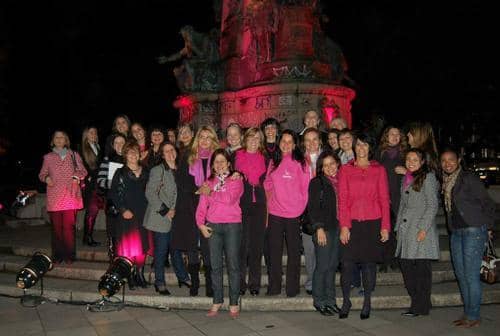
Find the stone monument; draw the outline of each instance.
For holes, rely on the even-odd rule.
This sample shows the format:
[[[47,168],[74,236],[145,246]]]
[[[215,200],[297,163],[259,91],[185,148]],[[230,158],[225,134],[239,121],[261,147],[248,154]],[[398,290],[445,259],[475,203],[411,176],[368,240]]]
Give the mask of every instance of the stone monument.
[[[355,96],[354,90],[342,84],[350,80],[347,74],[347,63],[339,46],[323,32],[321,25],[326,18],[322,12],[319,0],[214,0],[215,15],[220,21],[220,30],[214,30],[209,33],[199,33],[189,26],[183,27],[180,32],[186,44],[178,53],[159,59],[160,63],[183,59],[182,64],[173,69],[181,94],[173,104],[180,112],[180,122],[192,122],[196,126],[207,124],[223,128],[231,122],[238,122],[244,127],[255,126],[270,116],[278,119],[284,127],[301,130],[303,115],[310,110],[318,110],[326,126],[333,117],[344,117],[351,126],[351,102]]]

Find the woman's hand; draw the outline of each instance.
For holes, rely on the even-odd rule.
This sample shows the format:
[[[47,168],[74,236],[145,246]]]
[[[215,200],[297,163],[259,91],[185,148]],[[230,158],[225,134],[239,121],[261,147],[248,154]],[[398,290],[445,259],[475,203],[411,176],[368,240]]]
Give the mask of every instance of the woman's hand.
[[[212,229],[209,227],[205,225],[201,225],[203,226],[199,226],[199,229],[204,237],[208,239],[209,238],[211,237],[212,233]]]
[[[167,212],[166,216],[171,220],[174,218],[175,214],[175,209],[171,209]]]
[[[346,227],[342,227],[344,228],[341,228],[340,237],[341,243],[345,245],[349,242],[350,238],[350,229]]]
[[[424,230],[419,230],[417,234],[417,242],[422,242],[426,237],[426,231]]]
[[[381,239],[379,240],[384,243],[388,241],[389,237],[389,233],[387,229],[382,229],[380,232]]]
[[[48,187],[50,187],[54,186],[54,183],[50,176],[47,176],[45,180],[46,183]]]
[[[210,195],[211,191],[211,189],[207,183],[206,182],[197,190],[196,194],[202,195],[206,195],[206,196]]]
[[[316,231],[318,245],[321,246],[326,246],[327,242],[327,239],[326,234],[323,228],[318,228]]]
[[[395,173],[401,175],[405,175],[407,171],[407,169],[405,167],[401,166],[396,166],[394,169]]]
[[[128,220],[133,218],[134,217],[133,213],[129,210],[125,210],[122,215],[123,218]]]

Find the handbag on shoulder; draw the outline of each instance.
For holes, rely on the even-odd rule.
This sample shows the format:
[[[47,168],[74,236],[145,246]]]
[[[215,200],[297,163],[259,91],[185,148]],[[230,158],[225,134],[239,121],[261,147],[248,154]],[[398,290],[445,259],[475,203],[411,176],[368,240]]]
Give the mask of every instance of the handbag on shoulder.
[[[493,241],[489,237],[487,247],[484,253],[482,262],[480,270],[480,277],[481,281],[489,284],[493,284],[500,281],[500,260],[496,254],[493,245]]]

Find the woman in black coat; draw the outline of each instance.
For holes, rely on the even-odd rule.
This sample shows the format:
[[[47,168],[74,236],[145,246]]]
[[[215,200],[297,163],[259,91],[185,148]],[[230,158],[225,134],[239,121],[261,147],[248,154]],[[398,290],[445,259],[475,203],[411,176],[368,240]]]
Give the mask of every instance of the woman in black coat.
[[[125,143],[123,150],[123,154],[125,158],[125,165],[117,170],[114,174],[109,195],[110,200],[119,212],[115,223],[116,245],[116,255],[126,257],[134,262],[137,271],[134,278],[129,278],[129,286],[131,290],[136,284],[146,289],[147,283],[144,277],[144,266],[147,252],[149,248],[148,237],[148,232],[143,226],[144,217],[148,203],[145,194],[145,190],[148,179],[148,171],[139,165],[140,151],[138,144],[134,142]]]
[[[341,165],[339,157],[331,151],[328,150],[321,153],[318,159],[316,169],[316,177],[312,179],[309,186],[308,211],[313,228],[315,232],[312,238],[315,249],[316,265],[313,275],[312,295],[314,307],[323,315],[332,315],[339,312],[339,308],[336,304],[335,285],[335,274],[339,261],[339,228],[337,216],[337,187],[338,183],[337,178],[338,167]]]

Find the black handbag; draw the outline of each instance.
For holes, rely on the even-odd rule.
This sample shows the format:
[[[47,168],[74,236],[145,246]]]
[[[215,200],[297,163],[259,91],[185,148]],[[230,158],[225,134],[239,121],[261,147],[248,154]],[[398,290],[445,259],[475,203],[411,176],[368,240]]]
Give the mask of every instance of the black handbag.
[[[481,281],[489,284],[493,284],[500,281],[500,260],[496,254],[493,245],[493,241],[489,237],[487,247],[484,253],[482,262],[480,270],[480,277]]]
[[[300,215],[299,220],[301,227],[302,232],[305,234],[309,235],[313,235],[315,231],[312,225],[312,223],[309,216],[307,206],[306,207],[306,208],[302,214]],[[320,178],[321,186],[320,197],[319,201],[321,210],[323,207],[323,201],[324,187],[322,178]]]
[[[120,213],[120,211],[116,206],[111,199],[108,198],[106,201],[106,207],[105,212],[108,216],[117,218]],[[119,183],[118,187],[122,192],[120,193],[123,193],[123,189],[125,188],[125,184],[121,170],[122,169],[118,169],[115,174],[119,174],[118,177],[119,178],[118,183]]]

